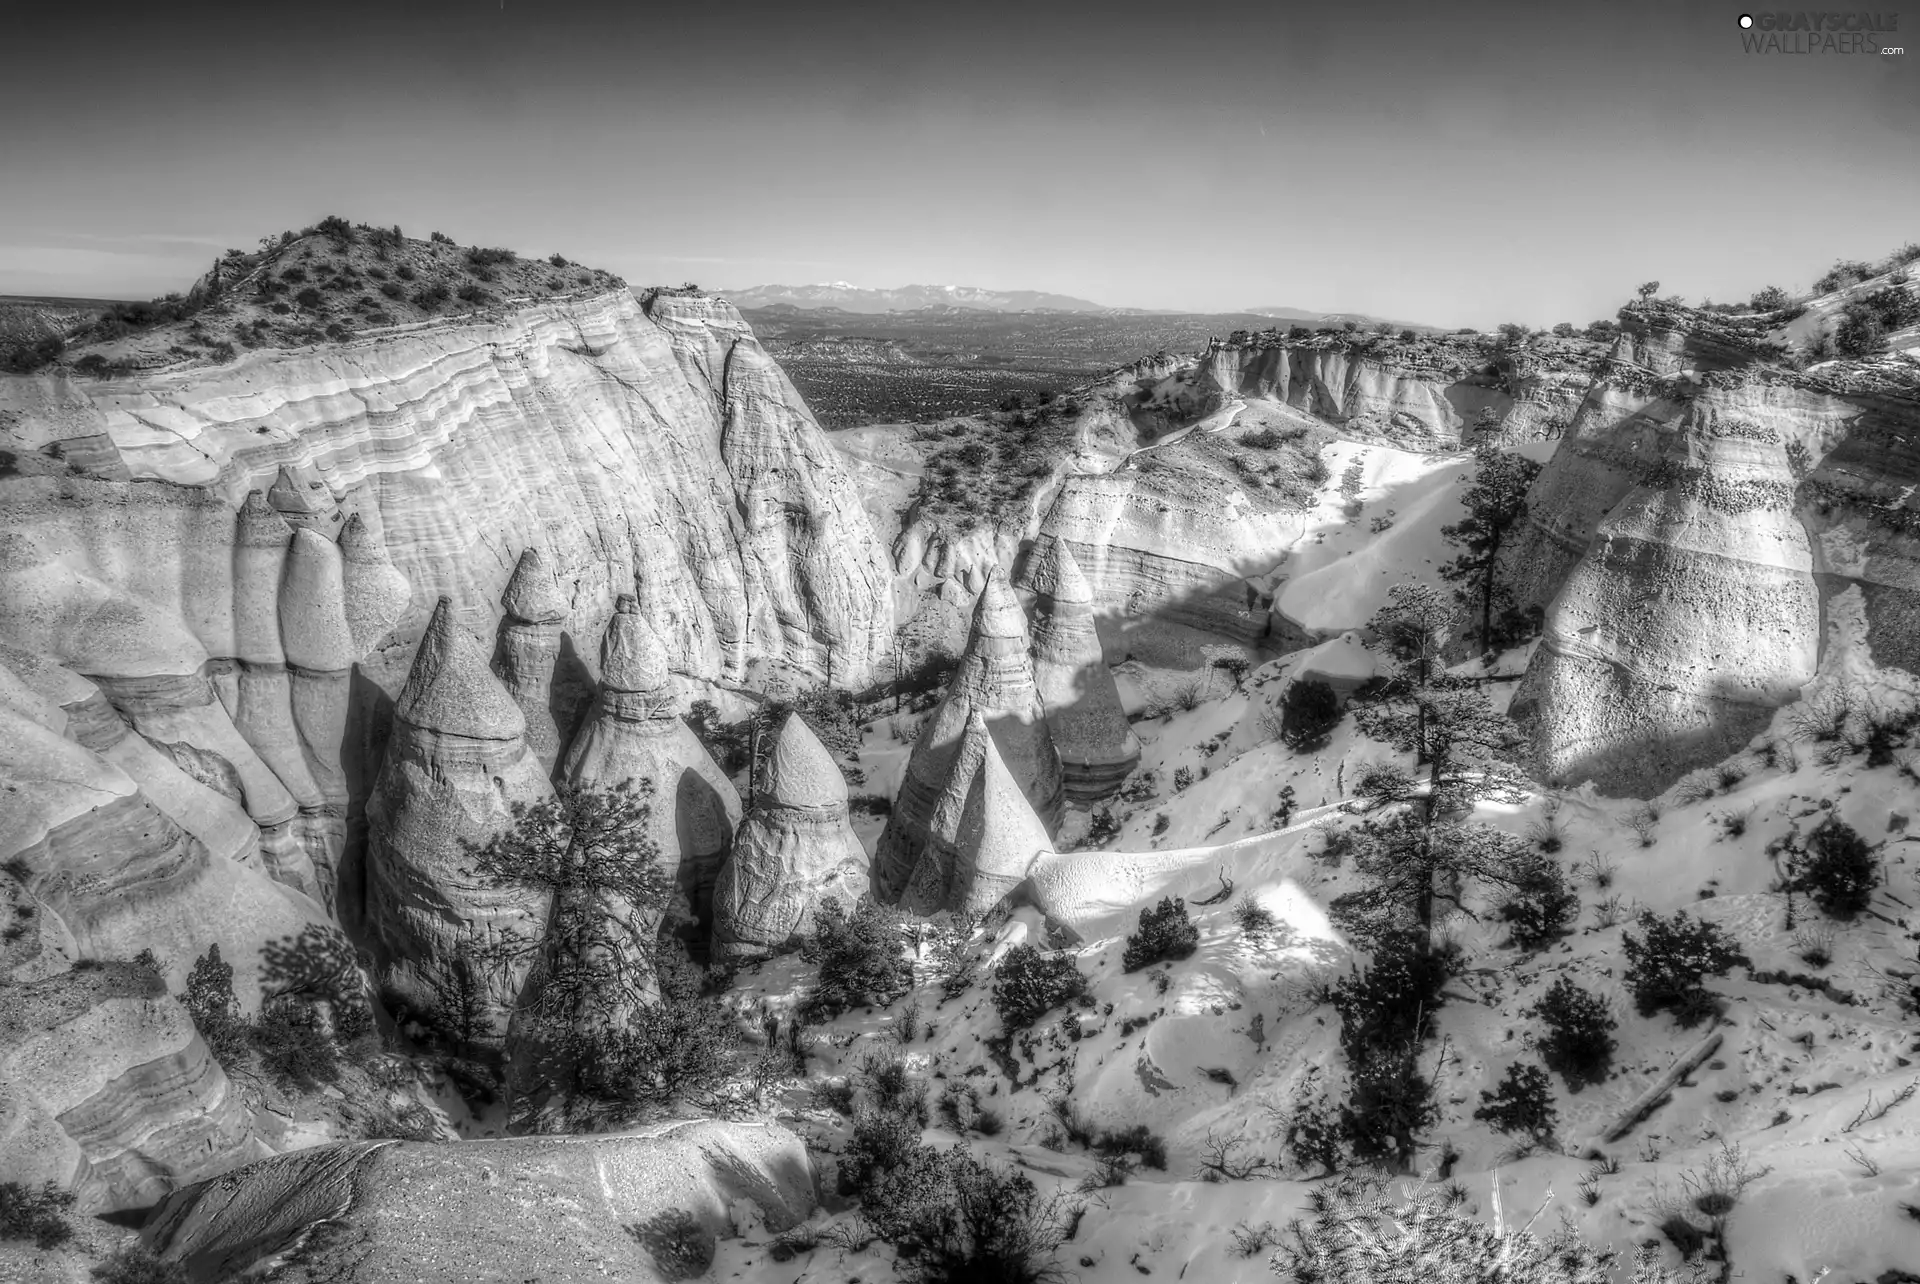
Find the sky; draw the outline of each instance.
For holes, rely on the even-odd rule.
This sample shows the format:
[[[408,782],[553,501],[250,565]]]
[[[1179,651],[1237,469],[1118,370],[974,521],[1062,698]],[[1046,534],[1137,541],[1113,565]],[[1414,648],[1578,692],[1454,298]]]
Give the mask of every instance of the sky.
[[[136,298],[185,287],[221,251],[328,215],[540,254],[556,251],[643,284],[693,281],[709,287],[842,280],[873,288],[925,282],[1061,292],[1119,306],[1215,311],[1274,304],[1449,325],[1548,324],[1608,316],[1648,278],[1692,300],[1742,298],[1765,284],[1806,285],[1837,257],[1874,258],[1920,235],[1920,46],[1902,56],[1748,53],[1735,6],[1679,0],[1650,3],[1165,3],[972,0],[942,4],[651,3],[646,0],[434,0],[133,4],[104,0],[10,13],[0,56],[0,292]],[[1884,41],[1920,43],[1920,7]]]

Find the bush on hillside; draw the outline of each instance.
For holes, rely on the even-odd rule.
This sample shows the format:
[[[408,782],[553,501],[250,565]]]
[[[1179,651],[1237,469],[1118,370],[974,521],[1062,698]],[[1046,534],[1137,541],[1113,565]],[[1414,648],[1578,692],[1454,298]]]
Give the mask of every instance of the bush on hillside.
[[[849,917],[835,898],[824,898],[815,915],[813,935],[802,945],[802,956],[819,967],[816,989],[806,1004],[809,1018],[822,1021],[854,1007],[886,1006],[908,991],[913,981],[912,963],[906,958],[899,914],[863,897]]]
[[[1612,1031],[1618,1027],[1603,1000],[1562,976],[1526,1014],[1542,1023],[1544,1031],[1536,1040],[1536,1048],[1547,1067],[1561,1075],[1571,1093],[1605,1080],[1616,1044]]]
[[[1879,868],[1872,848],[1853,828],[1837,818],[1830,818],[1809,835],[1805,853],[1796,861],[1795,887],[1806,892],[1825,914],[1848,921],[1867,909],[1879,880]]]
[[[1282,700],[1282,719],[1280,737],[1287,746],[1301,753],[1317,750],[1326,744],[1342,717],[1339,696],[1327,682],[1313,678],[1300,678],[1290,683]]]
[[[74,1232],[66,1217],[75,1202],[75,1196],[49,1181],[38,1189],[18,1182],[0,1183],[0,1240],[29,1240],[42,1250],[53,1249],[71,1240]]]
[[[1160,962],[1186,959],[1196,951],[1199,939],[1198,929],[1191,922],[1181,898],[1163,898],[1157,907],[1140,911],[1140,931],[1128,936],[1123,955],[1123,971],[1131,973]]]
[[[1009,950],[995,970],[992,988],[992,1003],[1008,1031],[1026,1029],[1053,1008],[1085,999],[1088,983],[1068,955],[1046,956],[1032,946],[1022,944]]]
[[[140,1244],[134,1243],[121,1246],[91,1272],[94,1284],[192,1284],[192,1278],[181,1264],[162,1260]]]
[[[207,954],[198,958],[189,972],[185,991],[180,997],[194,1025],[216,1060],[227,1070],[237,1068],[245,1058],[250,1044],[248,1025],[241,1015],[233,984],[233,968],[221,958],[218,944],[212,944]]]
[[[1637,938],[1631,931],[1623,934],[1623,949],[1629,964],[1623,979],[1643,1017],[1665,1009],[1684,1027],[1693,1027],[1715,1012],[1715,1003],[1702,984],[1706,976],[1724,976],[1734,966],[1752,967],[1750,959],[1719,926],[1690,918],[1683,910],[1676,910],[1670,918],[1662,919],[1651,911],[1642,911],[1637,921],[1643,935]]]
[[[1579,910],[1579,899],[1558,863],[1542,855],[1527,860],[1516,869],[1517,886],[1501,907],[1500,915],[1508,925],[1513,944],[1526,951],[1537,951],[1566,934]]]
[[[1433,1084],[1419,1071],[1416,1047],[1410,1045],[1381,1052],[1351,1066],[1349,1100],[1340,1107],[1341,1132],[1357,1161],[1407,1172],[1418,1149],[1417,1136],[1431,1126],[1439,1113],[1433,1099]]]
[[[1374,951],[1370,968],[1349,975],[1336,986],[1330,1000],[1342,1019],[1341,1045],[1351,1064],[1358,1065],[1378,1053],[1411,1046],[1425,1037],[1427,1027],[1441,1003],[1440,992],[1450,975],[1451,957],[1426,948],[1418,932],[1398,932],[1383,937]]]
[[[1474,1119],[1487,1121],[1497,1130],[1506,1134],[1520,1133],[1541,1142],[1549,1140],[1558,1122],[1546,1071],[1539,1066],[1523,1062],[1515,1062],[1509,1066],[1505,1075],[1493,1092],[1480,1091],[1481,1104],[1474,1112]]]

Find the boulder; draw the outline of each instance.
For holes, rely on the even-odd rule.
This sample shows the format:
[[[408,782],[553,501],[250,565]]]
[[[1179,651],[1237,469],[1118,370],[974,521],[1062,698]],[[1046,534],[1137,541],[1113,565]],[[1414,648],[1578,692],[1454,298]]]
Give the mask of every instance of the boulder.
[[[714,894],[713,942],[715,954],[723,958],[759,957],[810,929],[813,912],[824,897],[832,896],[849,908],[865,891],[868,879],[868,859],[851,826],[845,780],[831,756],[797,712],[790,712],[777,733],[761,778],[761,786],[735,837],[732,852],[720,871]]]

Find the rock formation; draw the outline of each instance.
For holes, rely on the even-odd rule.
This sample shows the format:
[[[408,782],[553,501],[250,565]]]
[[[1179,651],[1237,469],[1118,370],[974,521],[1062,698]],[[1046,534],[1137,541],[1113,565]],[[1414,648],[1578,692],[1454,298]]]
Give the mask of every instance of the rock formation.
[[[975,606],[967,647],[939,704],[922,725],[907,766],[900,793],[876,851],[873,873],[874,894],[889,903],[899,900],[935,832],[935,819],[944,795],[967,788],[972,777],[956,769],[970,719],[978,713],[993,736],[1003,760],[1049,833],[1057,823],[1062,801],[1061,767],[1035,681],[1025,618],[1002,573],[993,569]]]
[[[343,852],[379,768],[390,712],[432,602],[446,594],[460,624],[491,638],[506,569],[494,550],[534,548],[578,585],[569,629],[593,637],[636,581],[672,647],[673,668],[698,680],[746,681],[751,656],[847,684],[865,683],[890,642],[885,555],[824,436],[731,307],[714,300],[667,296],[649,313],[624,289],[547,301],[348,344],[248,352],[236,361],[82,381],[54,371],[0,381],[0,640],[46,655],[95,683],[113,709],[183,774],[217,793],[232,789],[258,836],[248,842],[278,878],[327,898],[358,895],[357,852]],[[176,778],[152,801],[197,836],[217,809]],[[559,754],[536,717],[530,733],[540,761]]]
[[[790,712],[777,733],[752,804],[734,840],[732,853],[720,871],[713,898],[713,940],[715,953],[722,958],[760,957],[810,929],[813,911],[827,895],[849,908],[866,891],[869,877],[867,857],[851,826],[845,780],[831,756],[797,712]]]
[[[0,858],[21,890],[11,894],[53,920],[37,928],[36,948],[75,960],[125,960],[152,949],[171,984],[182,984],[195,958],[216,942],[235,967],[235,989],[245,1007],[255,1008],[261,995],[303,980],[279,974],[266,957],[276,943],[296,939],[326,918],[319,904],[266,876],[250,848],[217,853],[163,809],[119,763],[127,762],[173,792],[174,804],[217,833],[233,816],[217,807],[226,800],[187,776],[131,733],[83,682],[42,660],[0,689],[0,821]],[[59,705],[61,695],[79,697]]]
[[[435,609],[394,710],[394,733],[368,809],[366,924],[383,980],[418,1011],[443,1014],[480,1008],[493,1037],[504,1033],[504,1011],[523,978],[476,965],[475,954],[509,934],[523,940],[537,935],[545,908],[531,892],[492,885],[474,871],[467,846],[486,843],[510,824],[513,803],[535,804],[553,795],[547,776],[527,745],[521,710],[490,670],[481,644],[454,622],[451,600],[443,597]]]
[[[1139,761],[1141,748],[1127,720],[1095,626],[1091,591],[1068,546],[1055,540],[1036,552],[1026,580],[1037,592],[1032,630],[1032,650],[1035,679],[1055,746],[1061,760],[1065,795],[1078,802],[1093,802],[1114,794]]]
[[[501,599],[503,612],[494,667],[526,719],[528,745],[545,770],[552,773],[563,746],[562,731],[554,712],[554,679],[561,646],[563,624],[569,610],[568,598],[537,548],[527,548],[521,555]]]
[[[937,806],[930,839],[911,875],[902,903],[916,913],[930,915],[946,911],[964,915],[981,915],[1021,884],[1037,859],[1052,852],[1051,837],[1006,766],[982,715],[972,715],[957,759],[953,781]]]
[[[443,1280],[539,1279],[546,1284],[617,1279],[642,1284],[686,1278],[676,1264],[657,1264],[646,1246],[645,1228],[685,1219],[717,1238],[785,1230],[808,1218],[818,1199],[818,1176],[801,1139],[778,1125],[697,1121],[623,1135],[479,1140],[447,1145],[407,1142],[344,1142],[266,1159],[225,1177],[176,1192],[157,1207],[142,1233],[143,1243],[197,1280],[233,1278],[302,1246],[297,1260],[275,1273],[286,1281],[429,1279]]]
[[[76,1193],[81,1214],[146,1207],[177,1187],[268,1153],[252,1136],[250,1115],[183,1010],[156,975],[135,964],[114,962],[12,985],[0,1007],[0,1181],[36,1186],[48,1180]]]
[[[684,909],[700,922],[710,921],[714,886],[742,813],[737,791],[678,713],[669,679],[667,650],[631,595],[621,595],[602,644],[600,690],[592,711],[565,757],[561,778],[578,787],[606,787],[625,781],[652,782],[651,837],[686,904]]]
[[[1873,604],[1873,647],[1883,663],[1920,664],[1913,628],[1920,558],[1908,496],[1920,478],[1920,453],[1910,443],[1920,410],[1895,395],[1839,386],[1828,376],[1758,366],[1753,354],[1715,340],[1710,317],[1654,303],[1629,314],[1612,362],[1593,383],[1576,423],[1529,493],[1527,523],[1505,563],[1522,599],[1547,606],[1546,633],[1514,700],[1513,711],[1529,730],[1541,778],[1594,782],[1608,792],[1646,793],[1743,745],[1815,675],[1825,598],[1859,583]]]

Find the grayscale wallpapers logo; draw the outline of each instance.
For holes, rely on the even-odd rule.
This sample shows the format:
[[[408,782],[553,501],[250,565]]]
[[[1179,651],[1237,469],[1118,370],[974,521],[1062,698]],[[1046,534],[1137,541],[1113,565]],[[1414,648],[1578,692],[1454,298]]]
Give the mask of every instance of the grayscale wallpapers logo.
[[[1894,42],[1899,26],[1899,13],[1793,11],[1738,15],[1743,44],[1748,53],[1794,55],[1827,54],[1891,56],[1904,54],[1904,47]]]

